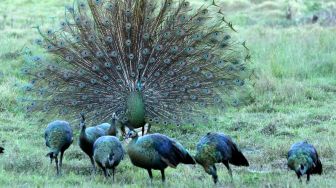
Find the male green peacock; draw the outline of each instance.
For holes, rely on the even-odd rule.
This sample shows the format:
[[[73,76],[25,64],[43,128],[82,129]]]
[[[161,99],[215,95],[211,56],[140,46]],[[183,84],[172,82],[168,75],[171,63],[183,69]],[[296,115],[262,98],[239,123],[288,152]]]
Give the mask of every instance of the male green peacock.
[[[238,166],[250,166],[247,160],[240,150],[238,149],[237,145],[233,142],[231,138],[221,133],[209,133],[201,138],[197,146],[197,152],[195,158],[196,162],[203,166],[204,170],[213,177],[214,182],[217,183],[218,181],[217,171],[214,163],[223,163],[228,170],[232,181],[232,171],[228,163]]]
[[[128,133],[128,137],[132,139],[127,147],[127,152],[131,160],[132,164],[138,167],[142,168],[147,169],[150,178],[152,181],[152,169],[161,171],[162,179],[163,183],[165,180],[165,175],[164,170],[169,166],[175,169],[179,163],[190,164],[195,164],[194,159],[182,145],[176,141],[164,135],[160,134],[148,134],[142,137],[138,137],[138,133],[132,130]]]
[[[288,167],[292,170],[294,170],[298,178],[301,180],[301,176],[305,175],[306,173],[308,182],[310,179],[310,175],[313,174],[322,174],[322,164],[318,156],[318,154],[316,150],[313,145],[310,144],[306,141],[302,141],[304,142],[299,142],[292,145],[288,153],[287,159],[288,161]]]
[[[78,2],[72,7],[68,7],[60,27],[45,30],[37,27],[43,39],[37,39],[36,43],[46,49],[49,56],[31,56],[27,54],[27,65],[22,71],[32,77],[31,82],[25,87],[27,92],[35,92],[35,95],[30,95],[23,101],[28,101],[27,111],[44,111],[49,113],[54,109],[65,115],[69,114],[76,115],[82,111],[87,115],[87,119],[95,122],[103,122],[111,117],[112,113],[116,112],[122,123],[131,129],[143,127],[147,123],[164,125],[199,124],[216,117],[210,113],[222,113],[228,104],[238,105],[239,101],[231,95],[232,91],[244,85],[250,72],[247,63],[250,56],[244,42],[242,46],[232,38],[230,34],[233,29],[232,24],[224,19],[223,14],[220,9],[215,3],[197,8],[192,7],[187,0],[176,1],[172,0],[87,0],[87,2]]]
[[[113,180],[114,182],[115,169],[123,158],[125,153],[121,143],[116,137],[112,136],[102,136],[96,140],[93,147],[94,149],[94,158],[99,167],[100,167],[104,170],[103,171],[106,178],[108,175],[107,169],[112,169]]]
[[[72,144],[73,140],[73,133],[69,123],[65,121],[63,121],[57,120],[50,123],[48,125],[45,131],[45,143],[47,147],[48,147],[50,152],[46,155],[50,157],[51,162],[51,164],[54,158],[56,165],[57,174],[60,174],[62,166],[63,155],[66,149],[68,149],[71,144]],[[58,164],[58,156],[60,152],[60,161]]]

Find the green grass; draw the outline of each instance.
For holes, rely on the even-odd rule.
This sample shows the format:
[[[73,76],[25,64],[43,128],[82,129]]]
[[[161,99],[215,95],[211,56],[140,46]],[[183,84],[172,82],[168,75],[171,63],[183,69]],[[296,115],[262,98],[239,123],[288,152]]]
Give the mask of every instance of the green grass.
[[[230,109],[226,115],[220,118],[218,123],[209,122],[209,125],[196,127],[166,128],[154,127],[153,131],[165,134],[177,139],[194,155],[195,146],[200,137],[210,131],[220,131],[232,136],[241,148],[250,162],[250,168],[234,168],[234,184],[230,183],[229,175],[223,165],[218,165],[219,177],[219,186],[240,187],[301,187],[305,185],[300,183],[293,172],[289,171],[286,166],[286,154],[291,144],[297,141],[307,140],[316,146],[324,166],[324,175],[312,177],[309,187],[333,187],[336,183],[335,167],[336,157],[336,107],[336,58],[335,27],[324,28],[317,25],[283,27],[283,25],[269,25],[264,23],[283,23],[284,16],[275,16],[274,11],[279,15],[285,14],[286,1],[241,0],[237,1],[230,0],[223,3],[227,15],[237,26],[241,39],[246,40],[251,51],[255,75],[254,86],[249,91],[252,103],[238,109]],[[53,23],[56,17],[62,16],[64,4],[56,0],[43,1],[35,0],[6,0],[0,4],[0,75],[0,144],[6,148],[6,153],[0,156],[0,186],[15,187],[112,187],[142,187],[150,185],[147,172],[132,165],[127,157],[117,168],[116,181],[105,180],[100,172],[95,176],[91,175],[90,162],[78,146],[78,126],[74,125],[75,143],[66,151],[62,177],[55,177],[54,165],[49,165],[49,159],[45,157],[47,150],[44,143],[43,132],[50,119],[41,119],[39,114],[29,115],[24,114],[17,99],[21,94],[18,88],[25,79],[20,73],[23,62],[20,52],[31,44],[37,33],[32,27],[40,24]],[[168,169],[166,187],[212,187],[213,183],[210,176],[206,174],[200,166],[179,165],[177,169]],[[300,14],[309,14],[306,5],[297,1],[295,6],[300,10]],[[154,172],[154,185],[161,186],[159,172]],[[333,1],[321,1],[325,3]]]

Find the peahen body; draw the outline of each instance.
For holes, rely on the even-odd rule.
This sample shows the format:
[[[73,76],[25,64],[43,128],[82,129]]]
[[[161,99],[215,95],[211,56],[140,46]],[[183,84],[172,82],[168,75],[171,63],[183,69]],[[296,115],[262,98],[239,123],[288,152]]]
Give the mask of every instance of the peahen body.
[[[100,128],[104,130],[104,135],[116,136],[118,133],[118,128],[120,128],[120,126],[118,120],[118,119],[115,113],[112,114],[112,119],[111,124],[107,123],[103,123],[96,126],[96,127]]]
[[[176,141],[164,135],[160,134],[150,134],[140,137],[138,135],[135,131],[130,131],[127,136],[132,139],[127,147],[127,152],[131,160],[132,164],[138,167],[142,168],[147,169],[150,178],[152,181],[152,169],[161,171],[162,179],[163,183],[165,180],[165,175],[164,170],[168,167],[176,168],[179,163],[190,164],[195,164],[194,159],[182,145]]]
[[[84,114],[81,114],[81,118],[80,128],[81,126],[79,140],[79,145],[83,152],[85,152],[89,157],[94,171],[96,171],[96,168],[93,156],[94,153],[93,146],[96,140],[100,137],[105,135],[105,130],[95,126],[87,128],[85,122],[85,118]]]
[[[93,147],[94,147],[94,158],[99,167],[102,168],[105,176],[106,178],[108,175],[107,169],[112,169],[113,181],[114,179],[115,169],[123,158],[125,153],[121,143],[118,139],[117,137],[111,136],[102,136],[96,140]]]
[[[50,123],[48,125],[45,131],[45,143],[46,145],[49,149],[49,153],[46,155],[50,157],[51,163],[55,159],[57,174],[60,174],[62,166],[63,155],[66,149],[68,149],[71,144],[72,144],[73,140],[73,133],[69,123],[65,121],[63,121],[58,120]],[[60,160],[58,164],[58,156],[60,152]]]
[[[322,174],[322,164],[318,156],[318,154],[314,146],[305,141],[301,142],[299,142],[292,145],[288,153],[287,159],[288,161],[288,165],[289,169],[294,170],[298,178],[301,180],[301,176],[305,175],[306,173],[308,182],[310,179],[310,175],[313,174]]]
[[[39,28],[42,39],[35,40],[37,44],[45,48],[50,56],[27,56],[27,67],[22,71],[31,76],[32,80],[25,88],[27,92],[35,92],[39,95],[29,95],[27,110],[31,111],[35,110],[49,112],[53,109],[59,110],[61,114],[77,114],[83,110],[88,119],[95,122],[103,122],[111,117],[112,113],[116,112],[122,123],[131,129],[143,127],[146,123],[164,126],[170,124],[178,125],[185,124],[199,124],[212,118],[211,113],[223,112],[227,105],[239,105],[239,100],[230,97],[232,91],[244,85],[246,79],[249,75],[247,64],[248,51],[245,45],[241,45],[230,36],[233,29],[232,24],[223,19],[223,14],[215,4],[195,8],[185,0],[121,0],[117,1],[101,0],[87,0],[67,9],[64,20],[60,23],[60,28],[49,29],[45,32]],[[207,107],[215,109],[206,111]]]
[[[214,163],[223,163],[227,168],[232,180],[232,171],[229,164],[232,164],[238,166],[249,166],[249,164],[242,152],[238,149],[237,145],[233,142],[231,138],[221,133],[209,133],[201,138],[197,145],[197,152],[195,156],[195,159],[198,164],[202,165],[204,169],[208,174],[212,175],[214,182],[217,183],[218,181],[217,171]]]

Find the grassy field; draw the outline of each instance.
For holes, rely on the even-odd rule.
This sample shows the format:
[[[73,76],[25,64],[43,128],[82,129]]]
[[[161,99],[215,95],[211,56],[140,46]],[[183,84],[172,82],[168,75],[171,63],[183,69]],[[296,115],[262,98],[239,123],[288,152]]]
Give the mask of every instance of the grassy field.
[[[271,1],[257,0],[233,0],[220,2],[226,15],[237,27],[242,41],[246,40],[252,54],[252,59],[256,74],[255,85],[249,90],[252,103],[238,109],[232,109],[216,123],[211,122],[206,126],[196,128],[183,126],[179,128],[171,127],[166,128],[154,127],[152,132],[159,132],[176,138],[194,155],[195,146],[200,137],[210,131],[223,132],[231,136],[238,144],[250,162],[250,167],[246,168],[233,167],[234,175],[234,183],[230,182],[229,175],[223,165],[218,165],[219,187],[332,187],[336,185],[336,66],[336,26],[323,27],[319,24],[301,24],[300,20],[304,19],[319,11],[334,6],[333,1],[305,0],[298,1],[282,0]],[[90,161],[77,145],[79,127],[74,124],[75,140],[72,146],[66,151],[62,176],[56,178],[54,166],[49,164],[49,159],[45,157],[47,150],[44,143],[43,132],[50,119],[41,119],[38,113],[28,117],[20,108],[20,104],[17,100],[23,93],[18,89],[25,79],[20,72],[23,62],[21,52],[32,45],[32,41],[38,36],[33,26],[48,23],[54,23],[64,12],[64,5],[72,1],[46,0],[3,0],[0,7],[0,145],[6,147],[5,154],[0,156],[0,186],[15,187],[71,187],[138,187],[151,186],[146,170],[134,167],[127,158],[118,166],[115,183],[110,179],[105,179],[100,172],[97,176],[91,175]],[[286,164],[286,154],[292,143],[306,139],[316,146],[322,160],[324,172],[322,176],[313,176],[309,184],[299,182],[293,172],[288,170]],[[201,166],[191,166],[181,165],[176,169],[168,169],[166,187],[214,187],[211,177],[204,172]],[[161,186],[159,172],[154,172],[154,181],[152,186]],[[291,7],[293,20],[286,20],[286,10]]]

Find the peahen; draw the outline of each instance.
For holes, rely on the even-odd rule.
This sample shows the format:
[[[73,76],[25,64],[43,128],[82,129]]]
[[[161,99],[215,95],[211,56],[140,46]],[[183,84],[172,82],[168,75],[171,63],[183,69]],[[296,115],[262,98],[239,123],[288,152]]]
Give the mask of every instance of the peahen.
[[[57,174],[60,174],[62,166],[63,155],[66,149],[68,149],[71,144],[72,144],[73,140],[73,133],[69,123],[65,121],[63,121],[58,120],[50,123],[48,125],[45,131],[45,143],[48,148],[49,148],[49,152],[46,156],[50,157],[51,164],[54,158],[56,165]],[[60,160],[58,163],[58,156],[60,152]]]
[[[130,142],[127,147],[127,152],[131,160],[132,164],[138,167],[142,168],[147,169],[150,178],[152,181],[152,169],[161,171],[162,181],[165,182],[165,175],[164,170],[168,167],[176,168],[179,163],[190,164],[195,164],[194,159],[182,145],[176,141],[164,135],[160,134],[148,134],[142,137],[138,137],[138,132],[131,130],[127,135],[128,138],[133,138]]]
[[[105,130],[95,126],[91,127],[88,127],[87,129],[85,122],[85,116],[82,112],[81,114],[80,131],[79,141],[79,145],[82,150],[89,156],[93,169],[94,173],[96,170],[96,168],[93,156],[94,152],[93,150],[93,146],[96,140],[100,137],[105,135]]]
[[[197,145],[197,152],[195,156],[195,159],[198,164],[202,165],[204,169],[208,174],[212,175],[214,182],[217,183],[218,181],[217,171],[214,163],[222,163],[225,165],[229,172],[232,181],[232,171],[229,164],[232,164],[238,166],[250,166],[247,160],[240,150],[238,149],[237,145],[233,142],[231,138],[221,133],[206,133],[208,134],[201,138]]]
[[[94,157],[95,161],[98,165],[98,166],[102,168],[105,176],[106,178],[108,175],[107,169],[112,169],[113,181],[114,179],[115,169],[123,158],[125,153],[121,143],[116,137],[112,136],[102,136],[96,140],[93,147],[94,149]]]
[[[112,116],[112,120],[111,124],[107,123],[103,123],[99,125],[95,126],[99,128],[100,128],[104,130],[105,135],[116,136],[118,133],[118,128],[120,128],[119,122],[117,117],[115,113],[113,113]]]
[[[322,174],[322,164],[318,156],[318,154],[316,150],[313,145],[310,144],[306,141],[302,141],[304,142],[299,142],[292,145],[288,153],[287,159],[288,161],[288,165],[289,169],[294,170],[298,178],[301,180],[301,176],[305,175],[306,173],[308,182],[310,179],[310,175],[313,174]]]
[[[225,20],[223,14],[215,3],[196,8],[185,0],[87,0],[87,2],[79,2],[67,8],[64,19],[59,27],[45,30],[37,27],[42,37],[35,42],[46,49],[48,55],[26,55],[27,65],[23,69],[23,73],[30,75],[31,81],[24,89],[28,92],[35,92],[22,100],[28,103],[27,110],[49,112],[54,109],[65,115],[76,115],[83,110],[89,121],[104,122],[110,118],[115,111],[123,125],[131,129],[144,127],[146,123],[164,126],[170,124],[178,126],[184,124],[200,124],[216,117],[212,114],[222,113],[228,105],[239,105],[239,99],[231,93],[245,84],[251,72],[248,65],[248,48],[231,37],[233,30],[232,23]]]

